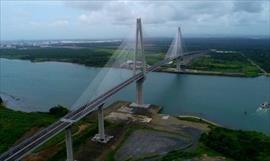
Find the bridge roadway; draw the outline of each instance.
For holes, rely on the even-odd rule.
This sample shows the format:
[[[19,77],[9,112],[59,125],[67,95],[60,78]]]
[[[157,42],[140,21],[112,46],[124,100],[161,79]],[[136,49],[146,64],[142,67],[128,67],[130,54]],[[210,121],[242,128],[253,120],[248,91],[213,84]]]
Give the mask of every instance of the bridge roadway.
[[[52,124],[46,128],[36,133],[36,134],[17,145],[11,148],[0,156],[0,161],[15,161],[19,160],[28,154],[38,146],[50,139],[64,130],[75,122],[76,122],[90,113],[96,110],[97,107],[104,103],[104,101],[125,87],[134,82],[143,78],[144,74],[141,72],[137,74],[136,74],[130,78],[109,90],[95,99],[87,103],[79,108],[75,110],[70,112],[61,119]],[[168,59],[163,60],[159,62],[148,68],[146,72],[150,72],[155,70],[161,66],[168,63],[173,60],[177,58],[176,56],[176,58]],[[184,55],[185,56],[195,54],[203,51],[196,51],[194,52],[189,52]],[[63,121],[65,120],[71,120],[69,121]]]

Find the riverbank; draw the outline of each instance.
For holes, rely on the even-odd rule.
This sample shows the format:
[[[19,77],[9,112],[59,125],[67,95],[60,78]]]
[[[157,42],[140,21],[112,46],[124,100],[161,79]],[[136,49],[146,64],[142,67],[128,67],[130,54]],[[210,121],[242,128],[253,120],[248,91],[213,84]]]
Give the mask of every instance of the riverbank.
[[[188,68],[180,73],[188,74],[205,75],[227,76],[236,77],[254,77],[262,75],[260,72],[264,71],[264,74],[268,75],[265,71],[256,64],[242,54],[236,53],[218,54],[213,52],[209,53],[201,53],[193,55],[186,56],[184,60],[180,63]],[[104,67],[107,63],[113,56],[116,50],[115,49],[101,48],[72,49],[63,48],[30,48],[32,49],[22,50],[13,49],[7,50],[1,50],[0,58],[13,59],[29,60],[34,63],[35,62],[42,62],[51,61],[62,62],[66,62],[83,65],[89,67]],[[164,54],[160,53],[152,54],[154,53],[149,53],[146,57],[147,62],[150,66],[164,59]],[[177,73],[174,68],[176,62],[172,63],[174,64],[166,65],[158,70],[160,72],[164,72]]]
[[[162,67],[158,69],[154,72],[168,73],[172,73],[179,74],[179,73],[183,74],[200,75],[220,76],[237,77],[244,77],[248,78],[252,77],[265,76],[270,77],[270,73],[260,73],[253,75],[249,75],[242,73],[221,72],[213,71],[206,71],[190,69],[186,69],[182,71],[176,71],[176,68],[168,67]],[[70,62],[67,60],[66,59],[60,60],[59,59],[55,60],[53,59],[51,60],[47,59],[49,60],[42,59],[44,60],[34,60],[36,61],[29,60],[33,63],[46,62],[54,62],[69,63],[86,66],[87,67],[99,67],[97,66],[89,66],[83,63],[84,64],[82,64],[75,62]],[[8,59],[12,60],[13,59],[24,60],[26,59],[10,58],[5,58],[3,59]]]
[[[186,74],[199,75],[221,76],[236,77],[247,77],[247,78],[251,77],[266,76],[270,77],[270,73],[260,73],[257,75],[247,75],[243,73],[231,73],[227,72],[227,73],[222,72],[208,71],[195,70],[189,69],[185,69],[179,72],[174,68],[161,68],[156,71],[157,72],[171,73],[180,74],[178,73],[182,74]]]
[[[180,119],[180,120],[184,120],[194,122],[204,123],[210,125],[208,126],[222,127],[223,127],[223,126],[219,124],[209,120],[196,116],[190,115],[180,115],[176,117]]]
[[[249,58],[243,53],[238,51],[213,51],[209,53],[197,58],[193,59],[190,63],[186,64],[187,72],[197,73],[197,72],[201,73],[218,75],[239,76],[254,77],[262,75],[268,75],[268,73],[257,64]]]

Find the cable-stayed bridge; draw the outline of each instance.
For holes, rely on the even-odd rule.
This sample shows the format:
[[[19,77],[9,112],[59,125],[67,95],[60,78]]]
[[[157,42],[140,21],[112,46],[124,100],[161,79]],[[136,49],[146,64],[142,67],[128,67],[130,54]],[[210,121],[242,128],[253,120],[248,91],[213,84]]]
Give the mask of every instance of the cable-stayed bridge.
[[[181,61],[187,56],[201,53],[202,51],[187,52],[183,53],[181,34],[180,28],[178,28],[176,39],[172,43],[164,60],[161,61],[155,64],[150,67],[147,67],[145,60],[144,54],[143,37],[141,19],[137,19],[136,31],[136,35],[135,58],[133,63],[133,67],[134,73],[131,77],[115,86],[99,96],[76,109],[70,112],[65,116],[61,119],[27,139],[11,148],[0,156],[0,161],[16,161],[22,159],[26,155],[42,144],[61,132],[66,130],[66,139],[67,157],[67,161],[74,161],[73,156],[71,125],[78,121],[87,115],[97,110],[98,110],[99,127],[99,131],[95,138],[98,141],[105,143],[110,139],[110,136],[105,135],[104,129],[103,110],[103,105],[106,100],[118,92],[122,89],[134,82],[136,82],[136,102],[133,104],[138,107],[145,107],[143,100],[143,83],[146,77],[145,77],[148,72],[154,71],[163,65],[167,64],[172,61],[176,59],[176,65],[177,71],[181,71]],[[140,72],[136,72],[137,69]]]

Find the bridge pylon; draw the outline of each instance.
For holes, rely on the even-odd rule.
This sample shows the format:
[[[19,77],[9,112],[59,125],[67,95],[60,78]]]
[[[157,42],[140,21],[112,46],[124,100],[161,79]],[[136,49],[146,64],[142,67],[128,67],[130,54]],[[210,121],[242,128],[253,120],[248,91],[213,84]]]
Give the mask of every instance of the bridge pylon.
[[[139,71],[143,73],[143,78],[140,79],[136,81],[136,102],[131,104],[131,106],[136,107],[142,107],[147,108],[149,105],[144,104],[143,97],[143,84],[146,77],[146,71],[147,65],[146,63],[144,51],[142,26],[141,18],[137,18],[136,23],[136,44],[135,48],[134,67],[134,72],[136,75],[136,69],[141,70]]]
[[[182,36],[181,29],[179,26],[178,29],[176,43],[176,57],[177,55],[176,62],[176,69],[178,72],[182,71],[181,67],[181,63],[183,59],[183,53],[182,40]]]
[[[98,134],[95,135],[92,139],[92,141],[94,141],[102,143],[106,143],[112,138],[114,137],[112,136],[110,136],[105,134],[104,121],[103,105],[103,104],[99,106],[98,109]]]

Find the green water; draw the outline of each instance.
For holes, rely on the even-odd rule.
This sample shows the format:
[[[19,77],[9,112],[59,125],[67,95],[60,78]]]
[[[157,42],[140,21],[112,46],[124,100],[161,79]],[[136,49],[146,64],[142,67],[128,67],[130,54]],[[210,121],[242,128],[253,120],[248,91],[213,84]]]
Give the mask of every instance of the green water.
[[[270,134],[270,112],[256,111],[260,103],[269,100],[269,77],[246,78],[215,76],[191,75],[182,75],[163,73],[149,73],[144,86],[145,103],[161,105],[163,109],[162,113],[175,115],[184,114],[189,114],[198,115],[221,124],[225,126],[235,128],[257,130]],[[0,82],[0,91],[1,96],[10,107],[16,110],[29,111],[46,111],[53,106],[59,104],[75,108],[80,104],[82,104],[87,100],[91,99],[109,89],[123,80],[131,76],[131,72],[124,70],[114,69],[109,71],[104,79],[97,79],[98,73],[102,70],[99,68],[91,68],[79,65],[67,63],[52,62],[32,63],[28,61],[0,59],[1,63]],[[134,100],[135,94],[135,85],[133,84],[124,89],[108,101],[119,100]]]

